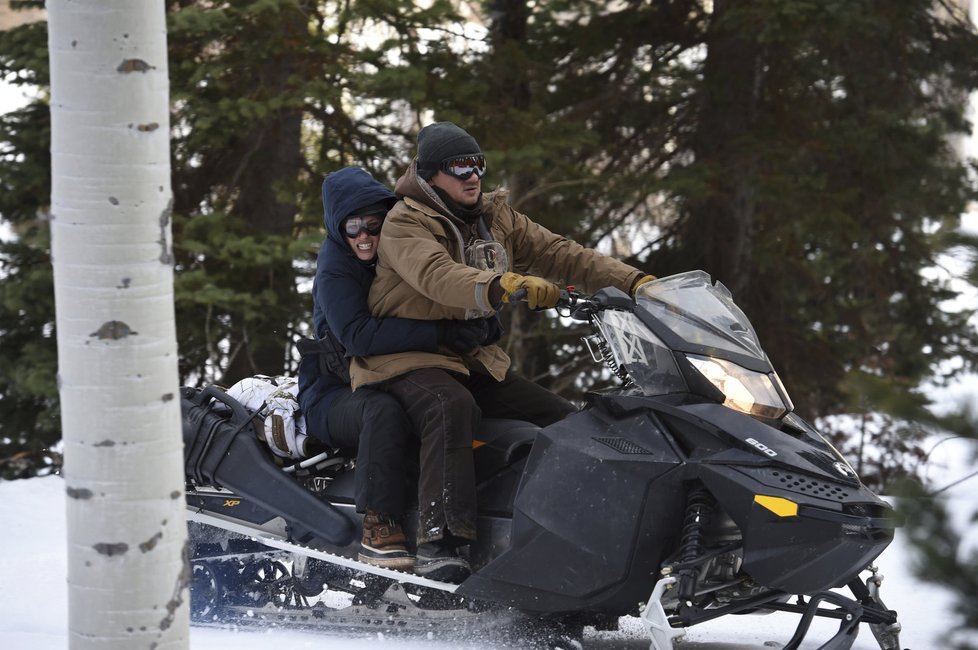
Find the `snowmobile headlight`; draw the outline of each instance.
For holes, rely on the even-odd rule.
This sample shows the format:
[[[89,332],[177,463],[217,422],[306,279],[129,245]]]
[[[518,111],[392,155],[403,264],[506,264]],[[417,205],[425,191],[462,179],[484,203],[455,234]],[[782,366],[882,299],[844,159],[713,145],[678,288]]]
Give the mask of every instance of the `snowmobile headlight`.
[[[687,358],[693,366],[726,397],[723,405],[746,414],[763,418],[779,419],[789,410],[769,375],[747,369],[728,361],[716,358],[687,354]]]

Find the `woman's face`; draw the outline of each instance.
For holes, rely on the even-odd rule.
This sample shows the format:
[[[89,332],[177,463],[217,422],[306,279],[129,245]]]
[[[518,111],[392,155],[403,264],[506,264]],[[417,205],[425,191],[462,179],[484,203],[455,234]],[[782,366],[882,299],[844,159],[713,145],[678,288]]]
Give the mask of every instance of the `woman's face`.
[[[379,237],[383,221],[381,217],[374,215],[367,216],[351,216],[344,220],[343,226],[344,234],[354,254],[362,261],[372,261],[376,255]]]

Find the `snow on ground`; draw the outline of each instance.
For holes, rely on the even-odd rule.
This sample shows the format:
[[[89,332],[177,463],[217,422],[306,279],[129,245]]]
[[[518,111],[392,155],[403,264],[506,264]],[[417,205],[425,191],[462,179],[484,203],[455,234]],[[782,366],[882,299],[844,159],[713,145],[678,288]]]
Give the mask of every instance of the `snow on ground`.
[[[20,88],[0,79],[0,115],[24,107],[28,102],[28,93]]]
[[[67,641],[66,546],[64,516],[64,483],[60,477],[48,477],[0,483],[0,522],[4,522],[0,543],[0,648],[7,650],[65,650]],[[197,650],[248,650],[326,648],[333,650],[377,650],[378,646],[399,650],[491,650],[514,646],[494,645],[478,639],[403,638],[376,636],[342,637],[277,628],[262,630],[195,628],[191,629],[191,647]],[[888,607],[898,610],[903,627],[902,646],[913,650],[934,650],[945,647],[940,635],[956,624],[949,593],[914,577],[909,568],[911,558],[900,534],[877,562],[885,578],[882,593]],[[689,650],[758,650],[781,647],[791,636],[798,617],[782,613],[761,616],[730,616],[689,629],[683,647]],[[624,618],[621,632],[587,633],[584,650],[636,650],[650,647],[638,619]],[[942,445],[934,460],[946,468],[942,476],[950,480],[970,472],[973,441],[954,440]],[[978,478],[973,478],[949,491],[949,499],[964,516],[978,508]],[[802,650],[814,650],[833,633],[838,623],[821,619],[815,623]],[[879,648],[865,625],[852,650],[875,650]],[[978,525],[973,525],[966,536],[970,546],[978,543]]]

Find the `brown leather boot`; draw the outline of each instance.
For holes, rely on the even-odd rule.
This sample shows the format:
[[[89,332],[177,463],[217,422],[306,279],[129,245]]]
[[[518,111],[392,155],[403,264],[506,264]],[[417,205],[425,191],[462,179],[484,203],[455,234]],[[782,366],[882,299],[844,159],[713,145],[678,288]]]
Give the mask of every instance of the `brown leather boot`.
[[[381,567],[404,571],[411,571],[415,565],[415,556],[410,554],[407,548],[407,541],[405,533],[399,523],[392,516],[368,510],[363,519],[363,534],[361,548],[358,557],[360,561]]]

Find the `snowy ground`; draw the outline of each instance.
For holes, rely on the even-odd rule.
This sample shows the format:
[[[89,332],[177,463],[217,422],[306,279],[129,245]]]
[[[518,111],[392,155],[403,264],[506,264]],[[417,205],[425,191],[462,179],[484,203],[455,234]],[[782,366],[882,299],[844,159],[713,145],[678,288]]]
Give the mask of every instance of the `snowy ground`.
[[[64,485],[61,477],[50,477],[0,483],[0,521],[5,531],[0,536],[0,648],[7,650],[64,650],[67,646],[66,568],[64,509]],[[914,650],[934,650],[947,647],[941,640],[942,633],[955,625],[950,596],[943,590],[913,577],[908,565],[912,561],[900,535],[877,562],[885,578],[882,592],[888,607],[898,610],[903,627],[902,646]],[[490,650],[513,646],[494,646],[478,639],[429,639],[382,637],[336,637],[284,629],[250,630],[191,628],[191,647],[197,650],[251,650],[317,648],[336,650],[377,650],[378,646],[401,650]],[[683,647],[689,650],[757,650],[781,647],[790,637],[797,617],[781,613],[764,616],[733,616],[689,629]],[[622,619],[622,633],[589,633],[585,640],[585,650],[635,650],[649,648],[649,642],[636,619]],[[956,459],[955,470],[942,473],[948,482],[969,472],[972,443],[958,440],[940,446],[944,459]],[[964,516],[978,508],[978,478],[972,478],[950,491],[949,497]],[[837,623],[818,620],[802,649],[813,650],[832,634]],[[878,648],[868,629],[862,630],[853,650],[874,650]],[[978,545],[978,524],[968,532],[969,547]]]

